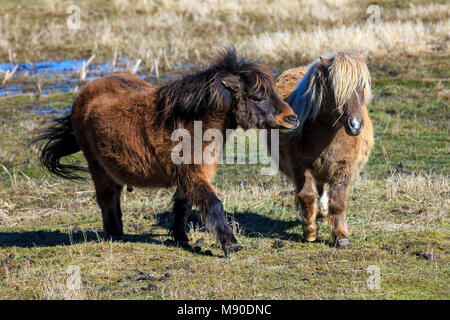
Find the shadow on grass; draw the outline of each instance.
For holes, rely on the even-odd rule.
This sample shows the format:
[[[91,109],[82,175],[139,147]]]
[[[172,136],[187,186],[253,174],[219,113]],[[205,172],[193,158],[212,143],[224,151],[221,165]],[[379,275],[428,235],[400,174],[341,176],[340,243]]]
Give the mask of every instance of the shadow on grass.
[[[97,242],[106,241],[103,232],[89,231],[77,231],[69,233],[63,233],[59,231],[41,230],[36,231],[12,232],[0,232],[0,247],[49,247],[61,245],[68,245],[92,242]],[[289,233],[286,231],[301,224],[299,220],[291,221],[278,220],[263,216],[250,212],[243,212],[241,213],[227,213],[227,217],[232,217],[237,222],[242,233],[248,237],[271,238],[282,239],[299,242],[303,240],[300,234],[296,233]],[[164,241],[160,241],[161,234],[144,233],[142,234],[126,234],[124,237],[124,242],[138,242],[169,246],[177,246],[176,242],[170,239]],[[170,230],[172,216],[170,211],[165,211],[155,215],[158,225],[168,230]],[[198,211],[193,211],[188,217],[188,228],[193,227],[202,232],[206,232],[206,229],[200,220]],[[203,252],[198,252],[189,246],[179,246],[184,249],[199,254],[203,254]]]
[[[234,213],[233,217],[239,224],[241,231],[248,237],[256,237],[273,238],[293,241],[298,242],[303,242],[303,236],[298,232],[287,232],[291,229],[301,225],[301,223],[299,219],[287,221],[286,220],[274,219],[251,212],[244,212],[240,213]]]
[[[61,233],[60,231],[40,230],[38,231],[10,232],[0,232],[0,247],[21,247],[25,248],[42,247],[48,247],[86,243],[93,242],[107,242],[103,232],[89,231],[78,231],[70,233]],[[170,239],[163,241],[157,240],[162,236],[159,234],[144,233],[142,234],[124,235],[124,242],[137,242],[155,244],[170,247],[178,246],[177,243]],[[192,247],[186,246],[179,246],[181,248],[200,255],[205,253],[195,251]]]
[[[245,211],[244,212],[226,213],[229,219],[237,222],[240,230],[246,237],[259,238],[270,238],[287,240],[299,242],[303,242],[304,240],[301,234],[297,232],[289,233],[288,230],[298,226],[301,224],[299,219],[289,221],[263,216],[253,212]],[[199,212],[194,209],[188,217],[188,222],[187,233],[191,227],[193,227],[202,232],[207,232],[207,231],[200,219]],[[156,214],[156,217],[158,225],[169,230],[171,225],[171,211],[167,211]]]
[[[9,247],[13,246],[24,247],[48,247],[62,245],[69,245],[90,242],[98,242],[105,241],[104,235],[102,232],[90,231],[79,231],[68,233],[62,233],[59,231],[40,230],[36,231],[10,232],[0,232],[0,247]],[[136,242],[161,243],[161,241],[157,241],[152,237],[157,235],[145,233],[147,234],[133,235],[126,235],[124,240],[127,242]]]

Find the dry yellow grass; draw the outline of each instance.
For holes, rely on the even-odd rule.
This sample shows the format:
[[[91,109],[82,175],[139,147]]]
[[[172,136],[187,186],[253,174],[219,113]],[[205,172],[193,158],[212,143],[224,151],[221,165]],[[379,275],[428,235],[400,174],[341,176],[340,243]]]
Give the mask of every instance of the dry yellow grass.
[[[144,66],[151,68],[156,62],[160,70],[171,71],[182,63],[190,62],[200,66],[216,48],[233,45],[253,57],[257,58],[274,67],[297,65],[310,61],[321,54],[327,54],[340,50],[351,50],[366,53],[370,59],[374,59],[388,55],[393,58],[404,54],[421,55],[437,52],[444,55],[449,53],[450,6],[446,4],[428,4],[408,5],[407,1],[399,2],[401,8],[380,7],[366,11],[371,3],[367,1],[346,0],[308,1],[271,1],[209,0],[192,2],[187,0],[139,1],[117,0],[113,2],[79,0],[81,22],[79,31],[67,29],[66,21],[69,15],[66,11],[71,2],[50,0],[24,1],[7,0],[0,9],[0,59],[7,61],[10,50],[18,61],[88,57],[95,53],[98,58],[108,62],[113,60],[115,48],[119,49],[119,56],[125,56],[133,60],[141,59]]]
[[[372,24],[367,9],[372,1],[205,0],[196,2],[185,0],[76,1],[81,9],[81,30],[70,30],[66,28],[67,8],[73,1],[41,0],[28,1],[0,0],[0,61],[9,61],[10,52],[15,62],[97,57],[94,63],[113,60],[115,52],[136,61],[140,58],[147,74],[156,63],[163,72],[176,72],[181,63],[203,64],[215,48],[235,44],[239,50],[264,61],[273,69],[308,63],[319,55],[341,50],[353,50],[367,53],[370,63],[375,99],[369,109],[375,128],[376,143],[371,157],[361,176],[352,186],[347,203],[347,217],[353,248],[345,250],[332,249],[329,227],[321,222],[318,243],[302,243],[301,228],[291,183],[281,174],[270,177],[259,176],[258,167],[247,165],[222,165],[214,182],[239,242],[246,248],[225,260],[211,233],[191,214],[189,236],[191,243],[200,247],[201,254],[172,246],[169,235],[171,190],[136,189],[133,193],[124,193],[122,197],[126,243],[112,243],[101,239],[101,217],[92,183],[68,183],[50,176],[39,165],[37,148],[26,143],[34,130],[43,127],[55,114],[34,112],[54,107],[57,113],[73,102],[74,94],[44,96],[40,98],[20,97],[0,102],[0,299],[310,299],[449,299],[449,197],[448,122],[449,82],[434,80],[448,77],[449,4],[420,1],[413,5],[406,1],[375,1],[381,8],[378,23]],[[382,287],[374,290],[367,286],[369,266],[379,267]],[[80,267],[80,287],[69,286],[71,267]],[[274,245],[282,241],[282,249]]]
[[[280,63],[289,57],[298,56],[300,61],[312,59],[322,54],[329,55],[338,50],[360,52],[371,58],[389,57],[393,58],[403,55],[424,55],[433,53],[434,49],[433,43],[440,43],[445,44],[450,30],[450,19],[433,25],[426,25],[421,22],[389,22],[372,25],[368,24],[360,27],[350,26],[335,27],[324,30],[320,29],[310,32],[285,31],[270,33],[266,33],[256,36],[247,42],[243,42],[239,47],[244,49],[248,47],[253,49],[253,55],[264,57],[264,61],[274,61]]]

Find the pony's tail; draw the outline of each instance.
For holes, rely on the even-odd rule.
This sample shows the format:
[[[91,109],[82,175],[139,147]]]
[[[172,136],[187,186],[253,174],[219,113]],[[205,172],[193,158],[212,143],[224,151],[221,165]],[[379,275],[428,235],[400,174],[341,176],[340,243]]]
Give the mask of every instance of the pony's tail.
[[[52,125],[42,131],[32,142],[33,143],[42,142],[41,149],[40,162],[47,170],[56,175],[65,179],[74,180],[83,180],[84,178],[74,173],[77,171],[87,171],[87,168],[81,167],[75,165],[63,164],[60,161],[62,157],[71,155],[81,150],[74,135],[72,127],[71,115],[69,115],[55,119]]]

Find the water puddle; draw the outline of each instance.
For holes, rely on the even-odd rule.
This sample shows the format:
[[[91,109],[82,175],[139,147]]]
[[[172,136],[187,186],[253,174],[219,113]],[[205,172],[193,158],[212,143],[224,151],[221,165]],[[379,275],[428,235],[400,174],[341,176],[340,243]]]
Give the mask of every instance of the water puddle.
[[[71,107],[64,107],[66,108],[52,109],[30,109],[34,112],[38,114],[55,114],[60,116],[63,115],[64,115],[71,111]]]
[[[0,73],[4,73],[17,67],[16,71],[10,79],[3,85],[0,84],[0,96],[13,95],[28,93],[36,94],[40,90],[42,94],[46,95],[53,92],[65,93],[78,90],[87,82],[96,78],[104,76],[109,73],[132,70],[136,62],[125,58],[118,58],[113,71],[112,62],[98,64],[92,63],[87,66],[86,71],[86,76],[84,81],[80,81],[80,74],[83,64],[89,59],[75,59],[59,61],[47,61],[28,63],[16,63],[12,65],[9,63],[0,63]],[[142,74],[146,70],[141,70],[139,66],[135,75],[151,83],[156,83],[156,74]]]

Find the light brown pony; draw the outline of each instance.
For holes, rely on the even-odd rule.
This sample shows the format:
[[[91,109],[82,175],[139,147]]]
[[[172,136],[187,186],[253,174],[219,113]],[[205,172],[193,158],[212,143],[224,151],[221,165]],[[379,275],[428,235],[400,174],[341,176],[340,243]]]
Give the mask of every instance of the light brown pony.
[[[367,161],[373,144],[373,128],[367,112],[366,105],[371,99],[370,76],[368,69],[361,57],[348,53],[338,52],[330,58],[323,58],[307,67],[303,67],[287,70],[276,80],[276,90],[291,106],[299,118],[300,124],[295,134],[280,134],[280,168],[296,185],[296,202],[300,206],[305,241],[315,241],[318,233],[316,218],[327,217],[336,247],[350,246],[345,219],[346,198],[350,184]],[[320,206],[317,202],[320,197]]]
[[[211,182],[217,168],[216,163],[173,163],[172,152],[180,142],[171,140],[175,129],[186,129],[194,138],[194,121],[201,121],[203,131],[216,128],[226,137],[225,131],[240,126],[244,129],[253,128],[281,128],[293,130],[298,126],[297,118],[288,104],[279,98],[275,91],[271,72],[262,65],[243,58],[238,58],[234,49],[229,49],[218,56],[209,68],[185,76],[158,87],[153,87],[137,77],[125,74],[114,74],[91,81],[83,88],[74,101],[71,114],[55,120],[54,124],[35,140],[44,142],[41,158],[42,164],[51,172],[67,179],[79,178],[74,172],[83,168],[59,162],[61,158],[75,153],[81,150],[86,158],[96,191],[97,201],[101,209],[105,235],[113,240],[121,240],[123,236],[122,215],[120,204],[120,195],[124,185],[142,187],[177,187],[174,197],[172,234],[177,242],[187,243],[186,226],[186,217],[193,204],[199,207],[203,219],[221,244],[226,254],[240,248],[225,218],[222,204],[216,194]],[[202,152],[209,143],[202,141]]]

